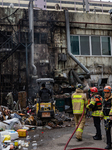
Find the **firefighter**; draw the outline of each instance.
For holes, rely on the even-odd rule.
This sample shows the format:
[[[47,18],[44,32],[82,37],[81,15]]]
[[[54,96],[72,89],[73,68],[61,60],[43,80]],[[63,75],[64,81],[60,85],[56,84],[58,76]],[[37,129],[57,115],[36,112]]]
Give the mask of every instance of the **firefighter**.
[[[42,86],[42,88],[39,92],[39,96],[40,96],[42,100],[46,101],[50,99],[48,98],[52,96],[52,95],[51,91],[45,87],[45,83],[43,83]]]
[[[111,87],[109,86],[105,86],[104,89],[104,98],[102,110],[100,115],[101,119],[104,119],[104,123],[106,132],[107,146],[106,145],[105,149],[111,149],[111,128],[112,120],[111,122],[112,118],[112,100]]]
[[[98,89],[96,87],[92,87],[90,90],[92,94],[91,97],[90,103],[88,104],[86,108],[92,110],[92,114],[95,128],[96,128],[96,135],[94,136],[93,137],[94,140],[102,140],[101,131],[101,127],[100,122],[101,122],[100,118],[100,114],[102,109],[102,98],[99,94],[98,96]]]
[[[86,96],[83,92],[83,88],[82,84],[78,84],[76,87],[76,92],[72,94],[71,98],[72,98],[73,113],[74,114],[75,126],[77,126],[79,122],[83,112],[84,106],[85,105],[86,107],[87,103],[87,99]],[[85,123],[85,113],[80,124],[77,130],[76,131],[76,137],[78,141],[82,141],[82,136],[83,130]]]

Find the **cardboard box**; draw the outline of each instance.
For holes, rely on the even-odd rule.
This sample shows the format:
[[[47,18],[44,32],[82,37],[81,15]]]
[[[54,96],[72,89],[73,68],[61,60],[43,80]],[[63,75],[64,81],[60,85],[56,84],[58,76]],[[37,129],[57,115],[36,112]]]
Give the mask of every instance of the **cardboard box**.
[[[26,137],[27,135],[27,130],[25,129],[19,129],[17,130],[19,137]]]

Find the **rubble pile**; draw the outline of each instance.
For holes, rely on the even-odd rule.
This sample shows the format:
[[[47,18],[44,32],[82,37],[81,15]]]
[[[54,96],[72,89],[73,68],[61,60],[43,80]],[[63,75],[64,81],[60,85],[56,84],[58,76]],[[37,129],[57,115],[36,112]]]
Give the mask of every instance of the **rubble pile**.
[[[58,112],[57,110],[57,114],[56,112],[54,119],[51,119],[50,122],[47,123],[47,125],[53,128],[60,128],[65,127],[72,126],[73,122],[72,124],[73,119],[73,115],[72,117],[69,117],[69,114],[64,112]]]
[[[8,107],[2,106],[0,106],[0,150],[22,149],[24,147],[26,148],[30,146],[28,145],[32,145],[33,147],[37,147],[37,145],[33,140],[31,144],[30,142],[31,136],[30,138],[27,131],[32,130],[37,130],[41,129],[44,130],[49,130],[55,128],[70,127],[73,119],[73,117],[69,117],[69,114],[64,112],[60,112],[57,110],[54,117],[47,121],[46,122],[43,126],[38,127],[36,121],[37,123],[36,115],[36,111],[35,106],[33,106],[27,107],[27,108],[20,111],[13,111],[8,109]],[[23,138],[25,139],[20,139]]]
[[[58,94],[54,95],[54,99],[57,99],[68,98],[70,97],[70,93],[66,93],[62,94]]]

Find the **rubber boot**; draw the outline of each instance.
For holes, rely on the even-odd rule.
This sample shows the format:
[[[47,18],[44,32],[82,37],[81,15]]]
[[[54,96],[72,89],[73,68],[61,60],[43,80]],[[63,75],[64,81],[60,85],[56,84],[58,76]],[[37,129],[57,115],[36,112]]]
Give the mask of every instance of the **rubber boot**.
[[[111,144],[109,144],[104,148],[107,149],[111,149]]]
[[[76,136],[77,141],[82,141],[82,139],[81,138],[77,138]]]
[[[93,135],[93,140],[94,138],[95,137],[98,135],[96,135],[94,136]]]
[[[94,136],[93,139],[96,140],[102,140],[102,137],[100,136]]]

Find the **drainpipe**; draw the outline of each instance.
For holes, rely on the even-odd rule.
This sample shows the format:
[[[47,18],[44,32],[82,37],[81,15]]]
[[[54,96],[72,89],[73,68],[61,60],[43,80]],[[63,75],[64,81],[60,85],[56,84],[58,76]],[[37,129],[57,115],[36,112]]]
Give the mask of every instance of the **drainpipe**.
[[[75,78],[76,79],[78,83],[83,84],[83,83],[80,79],[76,72],[73,70],[72,69],[72,73]]]
[[[29,12],[29,28],[31,32],[32,30],[31,34],[32,32],[32,39],[31,52],[31,66],[33,71],[33,75],[36,75],[37,73],[37,69],[34,63],[34,25],[33,12],[33,0],[30,0],[29,5],[29,10],[28,8]]]
[[[69,55],[81,68],[88,74],[90,74],[90,71],[77,59],[71,52],[70,38],[70,32],[69,21],[69,17],[68,10],[65,10],[65,17],[66,25],[66,29],[67,43],[67,51]]]

